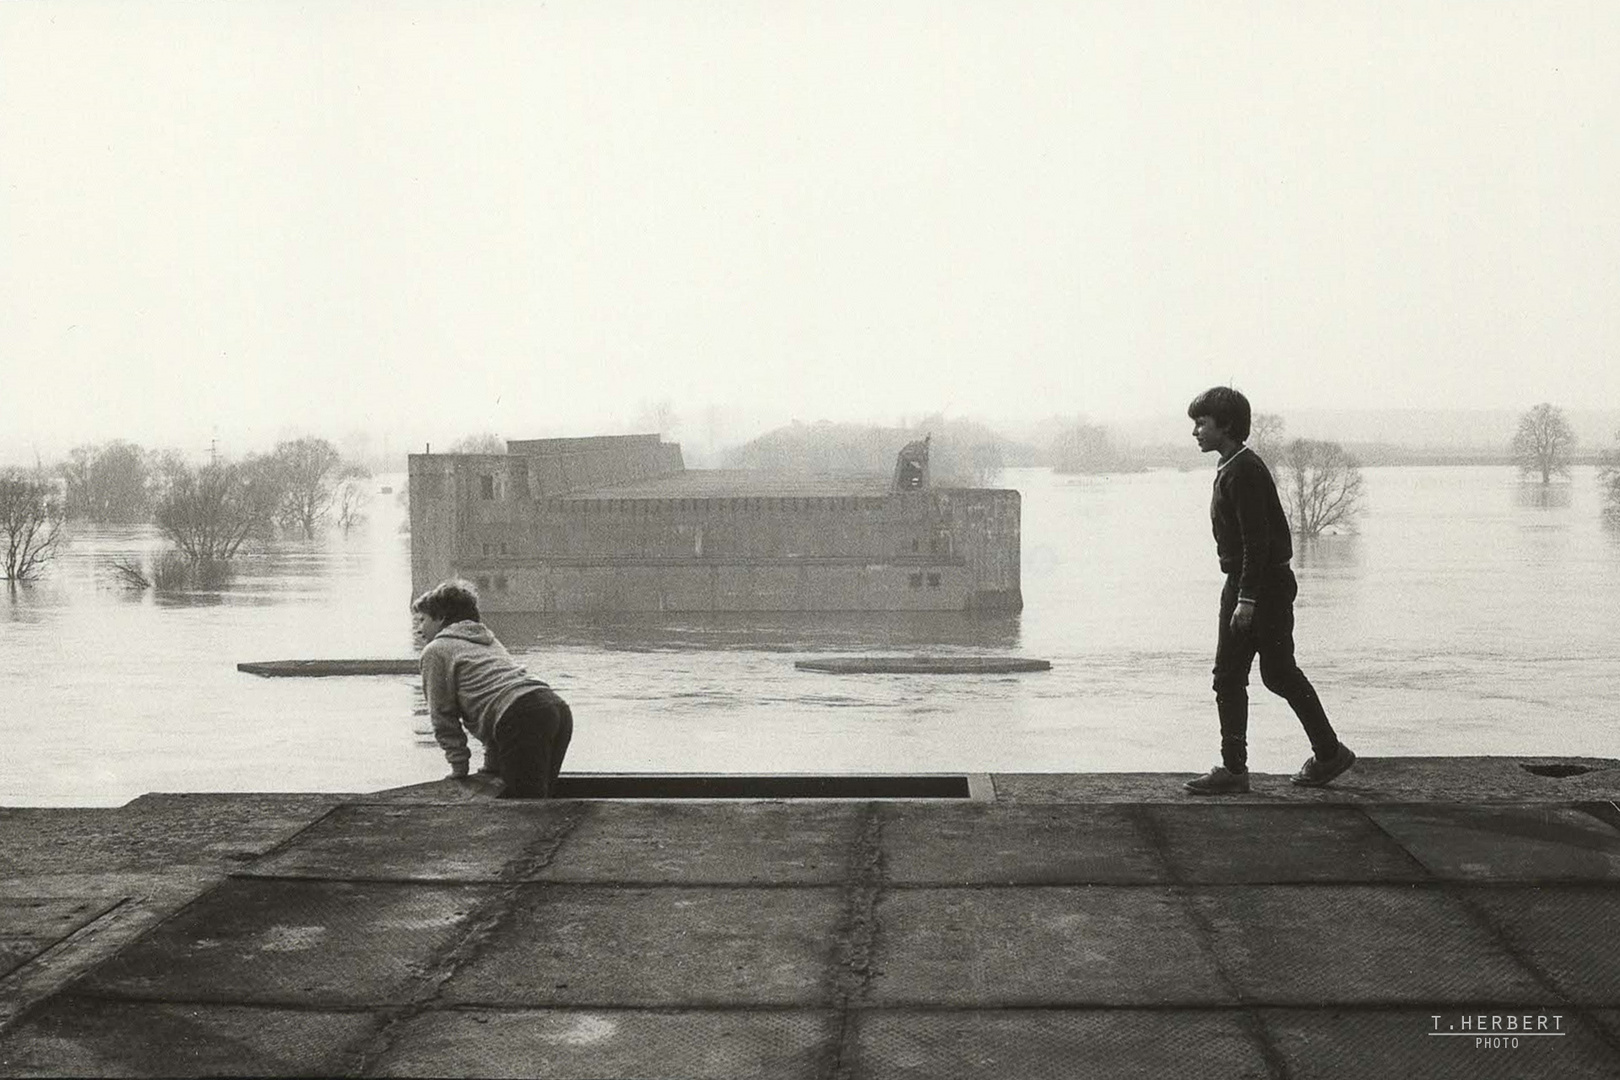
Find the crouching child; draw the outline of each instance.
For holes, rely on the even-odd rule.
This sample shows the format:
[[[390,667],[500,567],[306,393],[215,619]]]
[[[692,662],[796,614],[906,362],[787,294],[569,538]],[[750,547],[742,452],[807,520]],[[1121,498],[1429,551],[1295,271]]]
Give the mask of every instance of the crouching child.
[[[551,798],[574,727],[569,706],[545,683],[520,667],[481,620],[476,591],[469,582],[447,579],[419,596],[410,604],[416,633],[423,646],[420,658],[422,682],[435,736],[451,767],[453,777],[467,777],[469,769],[468,731],[485,747],[485,763],[480,772],[496,773],[503,782],[502,798]]]

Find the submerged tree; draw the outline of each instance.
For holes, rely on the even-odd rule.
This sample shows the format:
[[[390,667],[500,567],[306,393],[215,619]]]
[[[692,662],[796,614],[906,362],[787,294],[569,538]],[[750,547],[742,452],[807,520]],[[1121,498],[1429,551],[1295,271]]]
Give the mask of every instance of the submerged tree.
[[[281,489],[277,518],[285,529],[301,531],[306,539],[313,537],[317,527],[327,519],[335,497],[337,473],[342,457],[330,442],[319,438],[302,438],[278,444],[268,460]]]
[[[1548,403],[1541,403],[1522,416],[1512,443],[1513,454],[1520,471],[1525,474],[1540,474],[1542,484],[1549,484],[1553,475],[1568,475],[1570,451],[1576,442],[1573,430],[1562,410]]]
[[[1602,452],[1599,459],[1599,483],[1603,498],[1602,514],[1606,523],[1615,527],[1620,527],[1620,447]],[[1620,443],[1620,431],[1616,431],[1615,439]]]
[[[13,584],[35,578],[57,551],[63,538],[64,506],[54,486],[48,481],[14,470],[0,474],[0,566],[0,575]]]
[[[180,465],[166,477],[166,487],[156,509],[155,518],[160,530],[186,558],[194,562],[209,562],[230,559],[273,511],[279,494],[263,475],[241,464],[218,463],[196,468]]]
[[[337,526],[346,534],[365,519],[364,508],[371,498],[368,488],[371,475],[370,471],[361,465],[351,465],[345,469],[337,485],[333,505]]]
[[[147,453],[140,446],[122,441],[114,441],[103,446],[82,445],[73,449],[68,462],[61,467],[61,474],[66,484],[65,513],[72,518],[80,518],[99,523],[134,523],[148,520],[151,508],[149,485],[151,471]]]
[[[1358,463],[1339,443],[1295,438],[1283,447],[1277,463],[1280,495],[1294,531],[1303,539],[1309,539],[1335,528],[1349,529],[1362,509],[1363,483]]]

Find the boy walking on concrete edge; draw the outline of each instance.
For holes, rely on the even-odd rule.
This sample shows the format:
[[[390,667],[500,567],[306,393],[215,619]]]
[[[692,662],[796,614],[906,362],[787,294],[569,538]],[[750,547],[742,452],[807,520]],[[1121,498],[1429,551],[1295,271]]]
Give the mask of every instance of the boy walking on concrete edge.
[[[546,798],[552,796],[573,729],[570,707],[546,684],[519,666],[481,620],[476,591],[468,582],[447,579],[415,599],[411,605],[416,634],[425,643],[420,656],[422,681],[435,736],[457,778],[467,777],[470,757],[466,735],[469,731],[486,746],[483,772],[497,772],[503,782],[502,798]]]
[[[1258,653],[1262,682],[1270,691],[1286,699],[1307,733],[1313,753],[1292,780],[1298,786],[1325,786],[1356,762],[1355,754],[1338,740],[1315,690],[1295,661],[1293,604],[1299,587],[1290,566],[1292,552],[1290,528],[1272,477],[1265,463],[1245,443],[1251,427],[1251,407],[1244,395],[1228,387],[1215,387],[1198,396],[1187,409],[1200,451],[1219,453],[1210,512],[1220,566],[1227,575],[1220,602],[1220,619],[1213,681],[1221,732],[1222,764],[1184,785],[1189,792],[1200,795],[1239,794],[1250,791],[1247,758],[1248,679],[1253,661]]]

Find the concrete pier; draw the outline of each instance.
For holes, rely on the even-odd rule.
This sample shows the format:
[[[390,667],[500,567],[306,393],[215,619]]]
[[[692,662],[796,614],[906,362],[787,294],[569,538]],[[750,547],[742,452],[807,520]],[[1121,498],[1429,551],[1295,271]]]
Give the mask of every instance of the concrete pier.
[[[496,801],[476,782],[444,782],[367,795],[148,795],[117,809],[0,809],[0,1075],[335,1075],[697,1078],[1352,1077],[1620,1077],[1620,762],[1603,759],[1368,759],[1328,789],[1296,789],[1282,776],[1258,776],[1250,795],[1197,800],[1180,792],[1181,775],[1033,774],[970,777],[965,798],[561,799],[543,803]]]

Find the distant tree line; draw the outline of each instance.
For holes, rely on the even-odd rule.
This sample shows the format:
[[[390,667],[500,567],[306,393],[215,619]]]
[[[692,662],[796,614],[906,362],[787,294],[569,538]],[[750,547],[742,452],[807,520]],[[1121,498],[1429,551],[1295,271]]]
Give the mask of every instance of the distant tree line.
[[[150,451],[128,441],[80,445],[55,470],[9,471],[0,477],[0,551],[5,579],[15,582],[37,576],[62,543],[67,523],[75,520],[98,524],[154,523],[173,549],[158,561],[185,578],[185,566],[214,568],[211,577],[249,541],[285,535],[310,539],[330,523],[346,532],[362,520],[370,474],[362,464],[347,462],[331,443],[318,437],[281,441],[270,453],[192,465],[175,451]],[[128,583],[151,583],[147,570],[126,562],[115,568]]]
[[[1065,423],[1045,446],[1045,454],[1055,472],[1067,474],[1102,474],[1145,471],[1146,466],[1118,446],[1110,432],[1103,426],[1080,420],[1074,420]]]
[[[870,425],[830,423],[796,424],[773,431],[726,452],[721,461],[725,467],[808,473],[860,473],[888,475],[894,470],[897,453],[907,444],[929,436],[929,468],[932,485],[942,487],[991,486],[998,480],[1014,444],[982,424],[935,415],[923,419],[915,427],[891,428]]]

